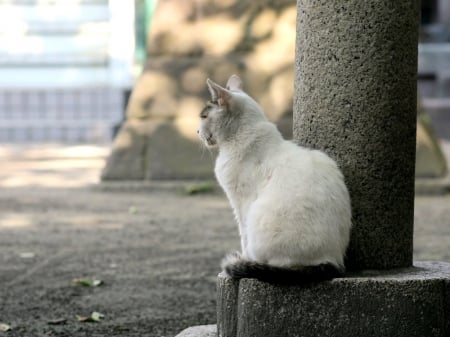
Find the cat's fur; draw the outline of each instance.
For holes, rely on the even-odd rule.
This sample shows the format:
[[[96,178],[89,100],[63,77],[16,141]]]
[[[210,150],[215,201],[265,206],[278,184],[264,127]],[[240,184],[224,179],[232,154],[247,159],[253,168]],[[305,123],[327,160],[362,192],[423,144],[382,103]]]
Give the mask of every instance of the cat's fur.
[[[242,82],[238,76],[232,75],[228,81],[226,89],[208,79],[207,84],[212,98],[200,114],[201,122],[198,132],[199,136],[206,146],[219,148],[215,169],[216,177],[228,197],[239,225],[242,253],[232,254],[225,258],[222,265],[228,275],[235,278],[257,278],[264,281],[283,283],[307,283],[339,277],[344,271],[344,256],[349,240],[351,225],[351,211],[350,200],[343,176],[336,163],[323,152],[302,147],[283,139],[276,126],[267,120],[261,108],[252,98],[242,91]]]

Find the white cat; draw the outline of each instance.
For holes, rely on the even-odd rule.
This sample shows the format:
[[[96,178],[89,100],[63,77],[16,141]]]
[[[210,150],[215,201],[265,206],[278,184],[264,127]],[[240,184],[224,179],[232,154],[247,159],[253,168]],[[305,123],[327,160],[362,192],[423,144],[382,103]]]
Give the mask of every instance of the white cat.
[[[226,89],[208,79],[207,84],[212,98],[200,114],[201,122],[198,132],[199,136],[206,146],[219,148],[215,169],[216,177],[228,197],[239,225],[242,253],[231,254],[225,258],[222,265],[227,274],[234,278],[256,278],[264,281],[283,283],[305,283],[330,279],[340,276],[344,273],[344,257],[349,241],[351,226],[351,208],[349,195],[343,176],[336,163],[323,152],[302,147],[283,139],[276,126],[267,120],[260,106],[242,90],[242,80],[233,74],[228,81]]]

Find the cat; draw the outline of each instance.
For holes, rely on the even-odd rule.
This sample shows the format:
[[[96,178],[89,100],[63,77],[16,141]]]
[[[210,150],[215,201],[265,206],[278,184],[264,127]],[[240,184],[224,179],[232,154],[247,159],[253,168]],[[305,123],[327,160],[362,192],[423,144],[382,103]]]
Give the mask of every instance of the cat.
[[[208,147],[218,147],[218,154],[215,165],[215,175],[228,198],[238,224],[242,251],[228,255],[221,263],[225,273],[232,278],[253,278],[272,283],[310,283],[341,277],[345,273],[344,258],[349,241],[351,228],[351,202],[344,178],[335,161],[323,152],[299,146],[290,141],[284,140],[274,124],[268,121],[258,103],[243,91],[243,81],[236,75],[231,75],[225,89],[207,78],[207,86],[212,97],[200,114],[199,138]]]

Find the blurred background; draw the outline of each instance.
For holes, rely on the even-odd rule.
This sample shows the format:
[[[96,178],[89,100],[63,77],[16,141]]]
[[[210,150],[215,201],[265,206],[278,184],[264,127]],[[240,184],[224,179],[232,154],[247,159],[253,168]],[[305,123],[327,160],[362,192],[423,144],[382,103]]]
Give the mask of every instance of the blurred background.
[[[125,107],[136,77],[146,57],[146,34],[156,0],[131,1],[111,0],[1,0],[0,5],[0,155],[2,162],[0,172],[0,184],[6,186],[18,186],[30,184],[45,186],[61,185],[69,187],[98,181],[99,173],[114,136],[124,117]]]
[[[85,143],[105,143],[111,140],[113,127],[121,121],[126,100],[126,93],[130,91],[134,81],[132,67],[137,56],[135,24],[145,23],[136,19],[135,7],[128,1],[89,0],[71,1],[60,1],[31,0],[27,1],[0,1],[0,57],[1,75],[0,118],[1,122],[0,141],[8,143],[38,143],[42,142]]]
[[[418,130],[417,135],[418,139],[416,176],[444,176],[448,173],[443,163],[438,165],[441,156],[439,147],[440,145],[448,162],[450,154],[449,146],[450,136],[450,14],[450,2],[443,0],[421,1],[422,6],[419,45],[418,78],[419,99],[418,118]],[[424,129],[428,129],[430,138],[437,137],[437,144],[432,146],[436,155],[434,159],[424,154],[433,152],[422,150],[425,142]],[[424,163],[428,160],[435,160],[437,165],[433,171],[430,166],[427,170]]]
[[[247,91],[259,101],[287,139],[292,135],[293,70],[295,35],[295,1],[237,1],[191,0],[182,2],[169,0],[87,0],[0,0],[0,156],[3,162],[0,172],[0,184],[7,186],[34,184],[65,184],[72,185],[112,180],[195,179],[212,178],[213,156],[203,154],[195,134],[198,112],[207,96],[203,80],[210,77],[223,84],[230,73],[239,73],[244,79]],[[418,157],[417,174],[422,177],[446,177],[450,135],[450,3],[445,0],[422,1],[418,73],[419,103]],[[34,181],[33,174],[37,174],[40,182]]]

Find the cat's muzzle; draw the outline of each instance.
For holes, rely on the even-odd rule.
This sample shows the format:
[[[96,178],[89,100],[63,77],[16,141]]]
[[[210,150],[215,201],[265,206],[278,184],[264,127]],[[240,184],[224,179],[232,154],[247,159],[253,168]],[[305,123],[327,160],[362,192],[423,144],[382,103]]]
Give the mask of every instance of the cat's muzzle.
[[[205,139],[207,140],[205,140],[207,145],[210,146],[215,146],[217,143],[213,137],[212,136],[211,134],[210,136]]]
[[[215,139],[214,139],[212,134],[210,134],[206,136],[201,132],[198,130],[197,129],[197,133],[202,142],[205,143],[206,146],[213,146],[217,145],[217,143]]]

